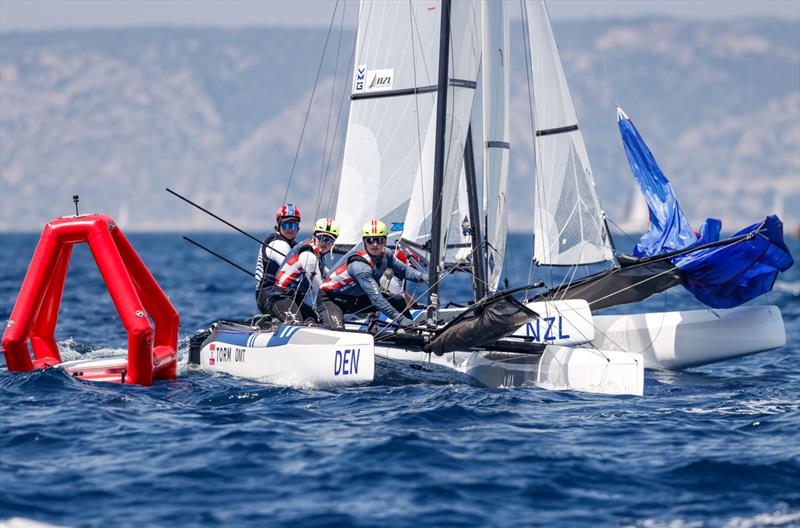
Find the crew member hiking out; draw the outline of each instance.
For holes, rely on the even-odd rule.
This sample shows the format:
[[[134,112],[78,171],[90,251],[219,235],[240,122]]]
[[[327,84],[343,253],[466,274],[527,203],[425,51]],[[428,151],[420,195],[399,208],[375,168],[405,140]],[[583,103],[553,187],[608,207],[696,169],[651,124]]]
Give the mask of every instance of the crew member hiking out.
[[[362,227],[362,244],[358,245],[339,260],[330,274],[320,287],[317,299],[316,308],[324,326],[334,329],[344,328],[343,313],[364,313],[378,310],[399,326],[413,326],[415,322],[400,313],[406,311],[406,303],[402,296],[384,296],[380,291],[378,283],[387,267],[391,267],[395,275],[413,282],[423,282],[425,278],[422,273],[404,264],[395,258],[392,251],[385,247],[388,231],[385,224],[378,220],[371,220]]]
[[[282,205],[276,212],[276,218],[275,231],[267,236],[264,240],[259,251],[258,259],[255,273],[256,287],[255,295],[258,308],[261,313],[268,313],[268,302],[275,285],[276,276],[281,264],[291,250],[296,244],[295,238],[298,232],[301,218],[300,210],[291,203]]]
[[[299,243],[290,251],[277,272],[275,284],[267,303],[268,312],[282,322],[299,323],[317,322],[316,315],[311,305],[306,303],[310,292],[316,295],[323,280],[327,274],[323,257],[330,252],[339,233],[339,226],[333,219],[323,218],[316,221],[311,238]]]

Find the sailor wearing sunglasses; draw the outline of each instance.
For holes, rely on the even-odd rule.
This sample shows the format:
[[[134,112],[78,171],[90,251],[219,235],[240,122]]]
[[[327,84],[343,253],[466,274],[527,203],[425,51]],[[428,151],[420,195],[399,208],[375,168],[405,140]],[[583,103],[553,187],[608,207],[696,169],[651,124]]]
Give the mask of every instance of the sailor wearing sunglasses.
[[[298,232],[301,218],[300,210],[291,203],[285,203],[276,211],[276,218],[275,231],[265,238],[260,249],[255,273],[257,306],[261,313],[268,313],[269,309],[268,305],[269,299],[273,292],[276,276],[281,264],[291,249],[297,245],[295,239]]]
[[[362,244],[357,246],[336,263],[334,270],[321,285],[317,299],[316,307],[323,325],[333,329],[344,328],[343,313],[363,314],[368,312],[379,311],[399,326],[413,326],[415,322],[401,313],[407,313],[405,300],[400,296],[385,296],[380,292],[379,281],[387,268],[391,268],[396,276],[414,282],[423,282],[425,278],[422,273],[406,265],[396,258],[391,250],[385,247],[388,231],[386,225],[379,220],[371,220],[362,227]]]
[[[339,225],[331,218],[322,218],[315,222],[312,238],[299,243],[290,251],[277,272],[275,284],[267,304],[268,312],[281,321],[292,323],[316,322],[316,315],[311,305],[305,302],[310,290],[315,296],[327,272],[324,262],[324,255],[330,252],[339,233]]]

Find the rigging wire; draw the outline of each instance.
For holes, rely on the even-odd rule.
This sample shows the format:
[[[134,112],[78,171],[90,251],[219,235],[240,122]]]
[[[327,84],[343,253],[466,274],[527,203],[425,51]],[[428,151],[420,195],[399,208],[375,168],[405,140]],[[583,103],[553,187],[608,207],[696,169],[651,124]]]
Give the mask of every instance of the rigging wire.
[[[330,146],[328,143],[331,132],[331,122],[334,106],[335,97],[340,64],[344,19],[347,3],[345,2],[341,11],[339,35],[336,52],[336,57],[327,119],[325,137],[323,145],[323,152],[315,211],[314,218],[318,217],[320,211],[322,199],[322,193],[326,177],[326,165],[329,166],[329,158],[333,156],[333,150],[338,130],[338,118],[336,122],[336,128],[333,129],[333,133]]]
[[[325,55],[334,23],[336,13],[340,0],[336,0],[334,11],[332,15],[318,69],[309,101],[308,106],[293,162],[283,201],[286,202],[291,186],[298,158],[308,121],[315,94],[324,62]]]
[[[528,22],[527,8],[525,4],[524,0],[520,0],[520,7],[522,22],[523,46],[525,58],[525,67],[528,95],[528,102],[529,110],[532,151],[534,159],[534,178],[531,179],[532,183],[532,193],[535,201],[542,199],[536,191],[536,183],[539,176],[539,170],[537,158],[537,151],[535,129],[535,110],[533,104],[533,99],[534,95],[531,77],[531,72],[533,67],[532,54],[530,47],[530,30]],[[528,283],[532,282],[535,258],[531,258],[528,275]],[[531,233],[531,243],[532,253],[535,249],[535,227]],[[539,209],[534,203],[534,227],[535,225],[536,215]],[[528,291],[525,294],[525,300],[528,300]]]
[[[422,143],[419,106],[419,94],[413,94],[415,109],[415,117],[417,132],[417,140],[418,160],[417,167],[419,170],[416,176],[420,183],[421,196],[426,196],[425,189],[425,181],[421,170],[422,152]],[[420,50],[423,50],[419,29],[414,13],[411,0],[408,1],[412,38],[411,37],[412,52],[412,67],[414,87],[416,90],[419,86],[417,76],[417,68],[415,40],[414,35],[420,40]],[[426,78],[430,80],[430,76],[425,59],[424,51],[421,55],[424,70]],[[422,199],[422,206],[423,218],[427,218],[427,205],[426,200]]]
[[[335,194],[333,190],[337,188],[341,178],[336,178],[335,174],[341,174],[344,157],[344,147],[342,144],[342,136],[339,132],[339,124],[341,120],[346,101],[349,100],[348,94],[350,90],[349,82],[344,81],[342,91],[335,129],[336,133],[334,137],[333,151],[342,153],[336,157],[336,163],[332,165],[334,170],[334,175],[330,185],[326,185],[328,196],[326,210],[330,215],[333,208],[333,198]],[[331,174],[331,168],[334,157],[332,154],[328,159],[325,175],[326,180]],[[348,64],[353,64],[355,53],[356,44],[354,41]],[[336,141],[338,138],[338,143],[341,148],[336,149]]]

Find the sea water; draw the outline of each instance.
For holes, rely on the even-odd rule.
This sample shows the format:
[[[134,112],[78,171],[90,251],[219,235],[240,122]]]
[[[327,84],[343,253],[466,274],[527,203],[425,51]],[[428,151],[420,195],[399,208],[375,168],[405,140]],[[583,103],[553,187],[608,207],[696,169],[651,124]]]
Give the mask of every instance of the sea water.
[[[786,348],[681,372],[647,371],[643,398],[546,391],[538,388],[490,389],[446,377],[435,383],[379,363],[375,382],[368,387],[328,390],[277,387],[221,375],[211,376],[185,367],[187,336],[217,318],[245,317],[254,309],[253,278],[182,241],[178,234],[134,235],[129,237],[181,314],[181,365],[177,380],[157,383],[151,388],[79,381],[56,369],[9,375],[0,357],[0,523],[22,519],[69,526],[512,526],[799,526],[800,520],[800,270],[797,265],[779,278],[773,291],[756,302],[779,305],[786,323]],[[78,246],[73,254],[56,334],[65,359],[124,354],[126,335],[87,248]],[[39,236],[0,234],[0,319],[7,320]],[[254,268],[258,245],[240,235],[198,234],[193,237],[247,268]],[[530,237],[511,236],[507,269],[511,286],[525,283],[530,270]],[[679,286],[640,305],[615,308],[622,313],[699,307]],[[447,299],[467,299],[469,280],[456,279],[445,289]],[[789,240],[794,257],[800,256],[800,241]]]

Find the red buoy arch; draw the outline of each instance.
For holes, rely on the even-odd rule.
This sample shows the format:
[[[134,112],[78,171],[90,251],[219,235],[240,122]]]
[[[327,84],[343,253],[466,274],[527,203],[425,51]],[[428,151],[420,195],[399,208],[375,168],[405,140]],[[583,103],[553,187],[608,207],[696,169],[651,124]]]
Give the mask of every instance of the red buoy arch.
[[[149,386],[154,379],[172,379],[176,378],[179,322],[178,313],[134,249],[112,218],[106,215],[96,214],[55,219],[46,225],[38,243],[2,339],[2,346],[9,371],[26,371],[60,364],[61,359],[54,335],[56,323],[73,246],[79,243],[88,244],[128,335],[128,361],[124,382]],[[28,348],[28,340],[33,351],[33,361]],[[153,320],[155,331],[151,326],[149,318]]]

